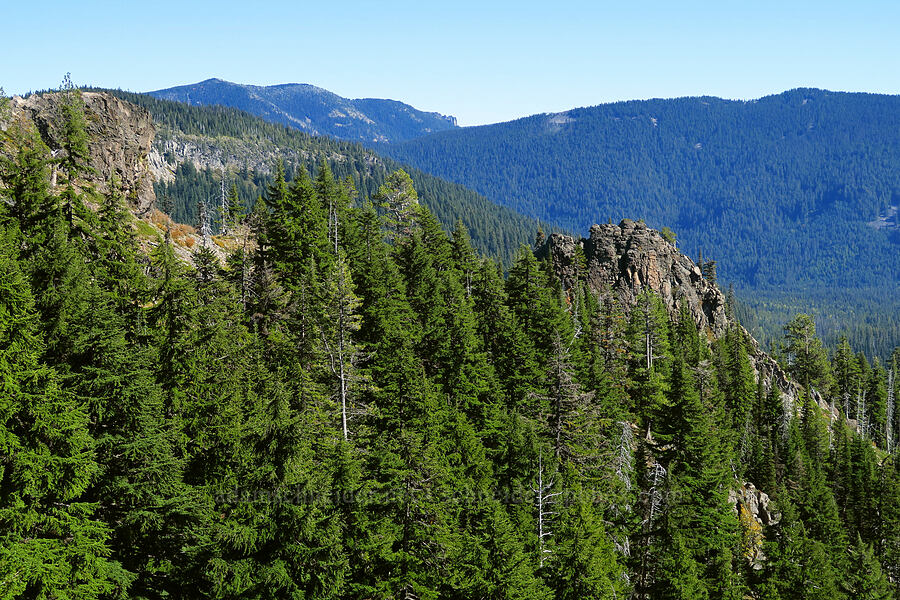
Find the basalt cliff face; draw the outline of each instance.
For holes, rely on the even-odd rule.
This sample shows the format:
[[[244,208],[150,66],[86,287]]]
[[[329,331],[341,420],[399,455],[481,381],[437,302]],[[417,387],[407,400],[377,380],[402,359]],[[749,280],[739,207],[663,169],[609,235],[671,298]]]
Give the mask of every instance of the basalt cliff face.
[[[659,234],[642,223],[626,219],[618,225],[595,225],[591,227],[589,237],[578,240],[561,234],[552,234],[539,252],[550,257],[565,287],[574,285],[577,274],[576,247],[580,247],[584,255],[586,280],[592,291],[601,295],[613,293],[627,306],[633,305],[638,294],[645,289],[650,289],[659,295],[671,313],[676,314],[682,306],[686,306],[702,331],[707,330],[717,337],[724,333],[728,325],[725,309],[725,297],[717,287],[702,277],[700,268]]]
[[[678,316],[683,306],[694,319],[699,329],[710,339],[721,337],[733,323],[726,313],[726,298],[720,289],[702,275],[700,267],[660,234],[643,223],[626,219],[617,224],[591,226],[589,237],[578,239],[557,233],[551,234],[537,252],[540,257],[549,257],[565,288],[571,288],[579,276],[583,277],[591,290],[601,298],[616,297],[627,310],[635,304],[637,296],[646,288],[658,294],[672,316]],[[788,408],[792,408],[799,398],[800,388],[748,333],[750,359],[758,378],[765,386],[776,385],[781,391]],[[820,406],[836,417],[836,413],[820,399]]]
[[[116,184],[138,215],[147,213],[155,200],[152,175],[148,167],[148,158],[155,133],[153,121],[148,111],[103,92],[80,92],[85,118],[85,127],[89,142],[88,170],[79,176],[79,185],[91,185],[101,193],[107,193],[112,182]],[[65,120],[61,110],[66,98],[62,93],[33,94],[27,98],[14,97],[10,104],[11,111],[1,120],[0,126],[4,131],[11,127],[35,128],[55,158],[61,158],[65,152],[63,141]]]

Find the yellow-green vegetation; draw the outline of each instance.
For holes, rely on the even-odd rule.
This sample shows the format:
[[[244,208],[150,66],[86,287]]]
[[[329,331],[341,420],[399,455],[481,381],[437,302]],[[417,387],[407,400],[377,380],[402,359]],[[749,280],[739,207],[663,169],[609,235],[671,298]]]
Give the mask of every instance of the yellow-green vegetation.
[[[739,513],[738,517],[741,528],[741,553],[744,558],[750,560],[755,560],[761,550],[764,537],[762,527],[743,503],[739,504]]]
[[[161,236],[159,230],[149,223],[136,218],[135,223],[136,230],[139,237],[148,238],[157,238]]]

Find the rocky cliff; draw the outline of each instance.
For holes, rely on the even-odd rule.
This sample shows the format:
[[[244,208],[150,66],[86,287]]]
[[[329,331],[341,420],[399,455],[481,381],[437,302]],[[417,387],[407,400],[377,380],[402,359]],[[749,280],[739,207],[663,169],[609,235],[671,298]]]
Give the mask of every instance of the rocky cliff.
[[[88,164],[91,169],[82,175],[80,183],[90,185],[102,193],[108,192],[110,182],[114,180],[138,214],[147,214],[155,199],[152,175],[148,167],[148,158],[155,132],[152,119],[148,111],[103,92],[81,92],[89,141],[90,158]],[[61,108],[64,99],[61,93],[34,94],[28,98],[14,97],[10,103],[11,111],[2,124],[4,130],[13,125],[26,128],[34,127],[53,155],[58,158],[65,152],[62,142],[64,121]]]
[[[627,311],[634,306],[638,295],[647,288],[658,294],[671,315],[676,316],[685,308],[710,340],[722,335],[735,324],[725,311],[725,296],[715,284],[704,278],[700,268],[658,232],[649,228],[645,224],[627,219],[616,225],[595,225],[591,227],[589,237],[580,239],[553,233],[537,251],[538,257],[549,258],[564,287],[570,290],[579,278],[584,278],[591,290],[602,299],[617,298]],[[782,517],[770,504],[769,496],[748,481],[736,481],[728,497],[741,526],[741,553],[751,570],[761,570],[766,562],[763,546],[769,527],[778,523]],[[781,389],[786,413],[794,410],[800,397],[800,388],[770,356],[761,350],[758,343],[745,331],[750,359],[757,378],[767,387],[773,385]],[[814,393],[820,408],[833,419],[839,416],[837,411],[826,404],[818,394]]]
[[[742,535],[741,548],[742,554],[752,569],[759,570],[763,568],[766,557],[763,551],[764,532],[767,527],[779,524],[782,514],[775,510],[768,495],[757,488],[750,482],[745,482],[738,487],[729,491],[729,502],[733,507],[738,517]]]
[[[698,265],[655,230],[648,228],[643,222],[626,219],[617,224],[593,225],[587,238],[576,239],[562,234],[551,234],[537,253],[541,257],[549,257],[565,288],[571,288],[579,275],[580,259],[578,249],[583,256],[584,277],[591,290],[602,298],[615,295],[627,309],[633,305],[642,290],[649,289],[659,295],[671,315],[676,316],[684,306],[697,323],[698,329],[710,339],[721,337],[732,323],[725,310],[725,296],[715,284],[704,278]],[[781,390],[788,410],[793,408],[799,396],[800,388],[769,355],[763,352],[756,340],[747,334],[751,362],[759,379],[767,386],[775,385]],[[819,398],[819,405],[835,417],[836,413]]]
[[[644,288],[658,293],[672,314],[677,314],[682,306],[686,306],[702,331],[708,331],[717,337],[725,332],[728,322],[725,312],[725,298],[717,287],[702,277],[700,268],[659,234],[642,223],[626,219],[618,225],[595,225],[591,227],[589,237],[579,240],[560,234],[552,234],[538,253],[549,255],[565,287],[572,287],[576,278],[576,247],[580,247],[584,254],[587,283],[595,293],[603,294],[614,293],[626,305],[633,305],[636,297]]]

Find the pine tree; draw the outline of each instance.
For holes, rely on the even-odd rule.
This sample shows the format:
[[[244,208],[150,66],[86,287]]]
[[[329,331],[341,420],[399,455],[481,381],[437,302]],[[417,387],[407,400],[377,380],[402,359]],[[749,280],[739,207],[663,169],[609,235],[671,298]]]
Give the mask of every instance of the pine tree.
[[[28,257],[32,249],[39,246],[44,232],[37,225],[45,219],[55,203],[49,196],[49,172],[50,151],[35,130],[23,131],[13,124],[0,140],[0,178],[5,186],[0,195],[5,200],[0,216],[1,222],[9,220],[23,232],[24,257]]]
[[[896,457],[892,456],[883,462],[878,473],[878,481],[874,495],[879,518],[876,524],[878,529],[875,538],[875,549],[882,562],[883,569],[894,585],[894,595],[900,594],[900,476],[896,467]]]
[[[462,221],[458,220],[452,233],[452,256],[454,267],[460,272],[460,280],[464,287],[467,296],[471,298],[474,279],[479,267],[479,261],[474,249],[472,248],[470,235]]]
[[[833,369],[836,387],[835,392],[847,417],[850,415],[850,399],[856,394],[860,372],[858,364],[846,337],[842,335],[835,353]]]
[[[538,392],[538,384],[542,377],[534,345],[528,337],[515,313],[507,304],[507,299],[498,265],[488,260],[482,262],[474,280],[473,293],[473,307],[476,323],[476,329],[489,360],[495,370],[511,406],[522,411],[526,399]]]
[[[90,156],[88,145],[89,140],[86,130],[86,118],[84,112],[84,105],[80,91],[73,85],[69,72],[64,77],[61,87],[62,102],[60,106],[62,121],[62,135],[61,142],[64,153],[60,159],[60,163],[70,181],[81,171],[91,170],[87,163]]]
[[[702,568],[691,555],[682,538],[677,534],[664,552],[658,566],[659,578],[653,589],[653,598],[662,598],[676,600],[702,600],[710,597],[710,594],[702,579]]]
[[[846,583],[847,591],[854,599],[867,600],[890,600],[893,596],[888,579],[884,574],[878,561],[874,556],[871,546],[867,545],[858,536],[855,548],[851,549],[850,581]]]
[[[409,175],[401,169],[393,172],[386,178],[384,183],[372,199],[378,201],[385,212],[385,222],[389,235],[389,240],[394,242],[408,237],[417,223],[419,208],[418,194]]]
[[[506,285],[508,304],[516,316],[526,336],[534,344],[539,362],[546,363],[551,353],[551,340],[547,333],[558,327],[561,333],[571,328],[568,317],[562,309],[559,295],[552,285],[545,266],[539,263],[529,248],[522,246],[518,251],[515,263],[510,270]]]
[[[757,387],[745,344],[744,333],[738,326],[733,326],[726,335],[724,342],[725,370],[721,377],[725,400],[725,407],[730,419],[730,427],[737,435],[737,448],[742,464],[746,464],[750,449],[751,435],[752,408],[755,403]]]
[[[668,361],[670,357],[669,336],[669,320],[661,301],[656,295],[649,291],[644,291],[639,296],[629,318],[625,334],[627,342],[628,374],[628,389],[631,400],[634,404],[634,412],[643,417],[642,428],[652,428],[651,424],[647,422],[657,407],[664,404],[664,395],[668,373]]]
[[[460,559],[461,565],[458,569],[460,580],[454,586],[454,592],[464,597],[504,598],[515,599],[547,599],[554,596],[539,577],[535,575],[520,538],[516,535],[515,526],[498,503],[488,503],[477,508],[471,524],[467,524],[467,531],[475,538],[472,543],[467,543],[462,546],[463,555]]]
[[[353,401],[355,389],[360,385],[360,375],[358,367],[361,360],[361,348],[354,342],[353,337],[360,327],[361,319],[357,311],[360,303],[359,298],[355,295],[348,265],[343,257],[339,256],[333,270],[325,285],[325,314],[323,318],[324,325],[321,332],[323,345],[328,358],[329,367],[341,412],[341,427],[344,440],[348,440],[350,435],[349,421],[357,411]]]
[[[789,358],[789,370],[807,389],[811,385],[824,392],[828,389],[831,374],[824,349],[821,342],[816,336],[815,323],[809,315],[799,314],[789,323],[785,326],[786,348]]]

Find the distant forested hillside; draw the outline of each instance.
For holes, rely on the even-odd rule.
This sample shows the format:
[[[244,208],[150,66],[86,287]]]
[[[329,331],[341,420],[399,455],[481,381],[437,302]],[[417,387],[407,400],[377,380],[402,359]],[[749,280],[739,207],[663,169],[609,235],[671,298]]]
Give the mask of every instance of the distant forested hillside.
[[[780,338],[782,326],[799,307],[815,314],[822,333],[831,341],[845,333],[868,351],[883,356],[900,341],[900,232],[896,215],[880,222],[878,229],[870,225],[900,203],[900,96],[840,93],[811,89],[799,89],[753,101],[730,101],[709,97],[624,102],[531,117],[507,123],[442,132],[400,144],[380,147],[379,151],[440,177],[461,183],[510,208],[576,231],[586,230],[592,223],[642,217],[651,227],[672,227],[682,250],[696,258],[699,252],[719,262],[719,281],[734,282],[740,298],[753,307],[756,336],[767,339]]]
[[[237,108],[261,117],[268,121],[293,127],[315,135],[328,135],[341,139],[367,143],[382,142],[398,142],[457,127],[455,118],[432,112],[424,112],[399,101],[383,99],[348,99],[316,86],[294,83],[269,86],[257,86],[234,83],[215,78],[198,83],[149,92],[153,97],[196,105],[219,105]]]
[[[394,158],[469,187],[517,211],[576,230],[585,230],[595,222],[640,216],[652,227],[670,226],[677,233],[681,248],[694,257],[700,249],[721,264],[720,277],[749,287],[819,285],[859,286],[896,284],[900,279],[900,231],[895,227],[877,231],[866,225],[900,202],[900,96],[836,93],[810,89],[800,89],[750,102],[728,101],[710,97],[624,102],[537,116],[502,124],[450,131],[379,149]]]
[[[205,157],[217,162],[221,154],[234,154],[241,167],[228,170],[228,187],[235,186],[242,203],[248,211],[271,181],[273,167],[279,158],[284,160],[288,178],[300,167],[311,172],[325,159],[337,179],[351,178],[361,198],[370,198],[384,182],[386,175],[400,167],[395,161],[383,158],[355,143],[310,135],[282,125],[273,124],[243,111],[221,106],[191,106],[183,103],[157,99],[148,95],[109,90],[113,94],[150,110],[158,129],[155,144],[163,155],[175,153],[186,144],[196,146]],[[498,205],[464,187],[413,169],[408,169],[423,202],[449,231],[459,218],[469,230],[474,246],[488,255],[497,257],[508,263],[521,243],[531,243],[540,225],[537,221]],[[174,182],[157,184],[157,196],[171,198],[173,218],[181,222],[196,224],[198,201],[220,196],[221,170],[170,158],[177,163]]]

